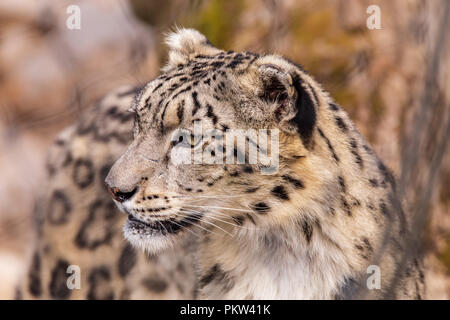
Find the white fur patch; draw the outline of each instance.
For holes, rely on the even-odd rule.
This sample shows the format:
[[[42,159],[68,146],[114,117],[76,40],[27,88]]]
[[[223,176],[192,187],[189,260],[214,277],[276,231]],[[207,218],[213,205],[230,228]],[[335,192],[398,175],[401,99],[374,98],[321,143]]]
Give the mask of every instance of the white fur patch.
[[[184,28],[176,30],[178,31],[169,34],[166,39],[166,43],[171,50],[179,51],[179,52],[187,54],[196,52],[198,48],[204,45],[208,42],[207,38],[202,34],[196,30],[192,29],[187,29]]]
[[[187,63],[192,56],[199,54],[204,54],[208,55],[217,53],[220,50],[210,45],[208,39],[202,34],[196,30],[192,29],[181,28],[172,33],[168,34],[165,41],[169,48],[169,57],[167,65],[161,70],[164,72],[177,65]]]
[[[167,235],[157,234],[152,235],[143,233],[138,233],[132,229],[126,222],[123,228],[124,236],[133,246],[149,254],[157,254],[166,250],[173,247],[174,243],[178,236],[171,235]]]

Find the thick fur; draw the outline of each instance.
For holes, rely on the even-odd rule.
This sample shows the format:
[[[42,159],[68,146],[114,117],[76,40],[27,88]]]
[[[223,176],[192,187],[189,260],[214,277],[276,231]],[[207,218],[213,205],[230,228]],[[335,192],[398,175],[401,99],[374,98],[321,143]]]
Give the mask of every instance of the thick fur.
[[[195,30],[182,29],[168,36],[169,58],[161,76],[141,88],[123,88],[111,93],[81,117],[77,124],[64,131],[52,147],[48,164],[49,179],[36,210],[37,242],[28,272],[17,292],[18,298],[49,299],[152,299],[202,298],[261,299],[332,299],[377,298],[417,299],[423,296],[423,276],[420,259],[410,259],[401,271],[398,265],[409,228],[395,194],[394,179],[340,107],[336,105],[318,83],[299,66],[279,56],[226,52],[213,47],[205,37]],[[217,129],[227,136],[227,129],[279,129],[279,170],[271,175],[262,174],[262,166],[246,164],[175,164],[171,156],[175,145],[172,136],[180,128],[191,130],[195,120],[200,120],[204,129]],[[136,220],[150,224],[154,229],[126,219],[114,206],[104,187],[103,180],[118,157],[105,182],[111,187],[131,196],[127,201],[116,201],[117,206]],[[81,270],[81,289],[69,290],[66,285],[68,265],[78,265]],[[368,290],[366,284],[369,265],[378,265],[381,272],[381,289]],[[205,139],[198,147],[213,150],[218,141]],[[390,285],[394,276],[399,283],[394,289]],[[227,150],[235,155],[246,150]],[[133,247],[124,240],[122,228],[126,237]],[[194,271],[192,255],[196,257]]]
[[[152,252],[159,252],[177,244],[185,234],[195,233],[198,247],[196,251],[200,298],[261,299],[421,298],[423,294],[423,276],[419,258],[408,260],[405,269],[399,269],[399,261],[408,232],[407,222],[395,193],[394,178],[357,130],[347,114],[329,96],[318,83],[299,66],[280,56],[227,52],[214,48],[204,36],[194,30],[182,29],[168,36],[169,60],[160,76],[146,85],[138,94],[132,108],[136,116],[133,142],[112,168],[106,180],[110,188],[128,195],[127,199],[116,202],[130,217],[125,226],[125,236],[134,245]],[[177,129],[192,130],[194,121],[201,121],[203,129],[216,129],[227,135],[227,129],[279,129],[279,170],[268,176],[261,173],[261,166],[246,164],[174,164],[172,151],[175,146],[173,135]],[[377,265],[381,272],[381,288],[369,290],[366,285],[369,265]],[[206,138],[197,148],[213,150],[220,142]],[[394,289],[390,285],[394,277],[398,284]],[[159,223],[167,223],[164,229],[155,226]],[[235,154],[246,150],[235,150]]]
[[[190,242],[181,243],[174,251],[169,251],[163,254],[150,256],[134,248],[124,240],[122,229],[126,218],[114,205],[104,186],[104,180],[111,166],[132,139],[132,132],[134,115],[128,112],[136,92],[136,88],[124,87],[110,93],[92,108],[87,109],[76,124],[68,128],[58,137],[51,150],[48,161],[48,182],[42,188],[43,192],[37,204],[36,213],[37,238],[29,269],[17,291],[17,298],[30,299],[186,299],[193,298],[195,280],[191,256]],[[69,290],[66,284],[72,272],[67,273],[69,264],[79,266],[81,273],[81,288]]]

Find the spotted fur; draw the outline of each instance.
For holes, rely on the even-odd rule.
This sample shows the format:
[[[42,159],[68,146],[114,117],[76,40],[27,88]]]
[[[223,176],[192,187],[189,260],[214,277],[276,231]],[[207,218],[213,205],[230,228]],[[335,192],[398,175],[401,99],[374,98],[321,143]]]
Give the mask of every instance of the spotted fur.
[[[196,252],[199,275],[199,293],[201,298],[220,298],[243,299],[247,297],[271,299],[334,299],[395,297],[400,298],[416,298],[422,296],[423,283],[419,276],[420,267],[407,267],[414,272],[400,274],[399,286],[390,291],[389,283],[395,275],[407,228],[406,220],[396,197],[392,176],[365,141],[347,115],[303,68],[278,55],[261,55],[245,52],[223,51],[212,46],[206,38],[195,30],[182,29],[168,37],[169,59],[160,76],[146,85],[138,95],[133,106],[136,117],[134,141],[112,168],[106,180],[107,185],[131,196],[115,202],[130,217],[124,228],[126,238],[135,246],[156,253],[178,242],[182,234],[195,233],[199,238]],[[201,121],[203,128],[220,130],[227,136],[227,129],[280,129],[280,167],[274,175],[263,175],[258,165],[242,164],[173,164],[170,153],[177,144],[171,141],[171,134],[178,129],[193,130],[193,121]],[[368,290],[365,284],[368,267],[373,263],[381,268],[381,290]],[[168,198],[171,205],[154,214],[147,209],[161,206],[161,200],[148,199],[148,194]],[[212,149],[220,142],[203,139],[197,148]],[[247,152],[236,146],[230,151],[236,159]],[[158,222],[166,223],[166,232],[156,226]],[[167,227],[183,224],[173,232]],[[387,226],[392,231],[384,236]],[[195,190],[202,190],[201,197]]]
[[[39,265],[40,278],[30,269],[28,287],[43,297],[67,298],[59,285],[61,264],[86,260],[85,285],[81,295],[70,293],[68,297],[113,298],[136,297],[144,291],[152,296],[188,297],[194,287],[199,291],[192,296],[211,299],[283,299],[421,298],[424,294],[420,259],[409,261],[404,272],[396,274],[408,227],[395,193],[394,179],[358,131],[346,113],[303,68],[280,56],[220,50],[212,46],[206,38],[195,30],[182,29],[168,36],[169,60],[161,75],[139,90],[116,94],[114,102],[104,103],[62,136],[58,160],[49,166],[52,182],[44,205],[57,211],[42,216],[41,238],[33,264]],[[201,121],[203,129],[215,129],[227,136],[229,129],[279,129],[280,168],[274,174],[264,175],[259,164],[174,164],[171,151],[182,141],[173,140],[173,133],[180,128],[191,132],[195,121]],[[106,178],[106,183],[118,207],[129,216],[110,212],[97,170],[103,174],[121,152]],[[379,265],[381,272],[381,290],[367,290],[367,267],[373,264]],[[203,139],[197,144],[195,137],[187,137],[189,147],[206,149],[213,157],[220,139]],[[223,151],[236,159],[248,152],[236,145]],[[133,247],[151,253],[147,259],[123,241],[119,235],[123,222],[125,236]],[[195,282],[177,281],[176,273],[195,276]],[[192,271],[186,251],[196,256],[196,272]],[[130,141],[131,117],[134,117],[133,138],[125,151],[125,145]],[[133,113],[123,114],[121,106],[128,103]],[[390,284],[395,275],[399,285],[390,292]],[[196,242],[191,247],[179,247],[188,240]],[[173,253],[170,259],[165,257],[167,250]],[[386,226],[391,231],[385,238]]]
[[[57,139],[51,150],[47,165],[48,173],[48,181],[38,202],[36,213],[37,236],[28,271],[17,291],[23,299],[181,299],[192,298],[194,293],[194,272],[190,257],[189,243],[177,247],[177,252],[172,251],[152,257],[130,246],[123,238],[122,227],[126,218],[115,206],[104,186],[104,180],[113,163],[126,148],[126,144],[131,142],[134,114],[127,112],[137,92],[136,88],[124,87],[110,93],[95,106],[87,110],[76,124],[65,130]],[[67,271],[68,265],[76,265],[80,267],[81,275],[81,289],[68,290],[67,281],[71,275]],[[147,279],[156,279],[158,285],[150,285],[152,280]]]

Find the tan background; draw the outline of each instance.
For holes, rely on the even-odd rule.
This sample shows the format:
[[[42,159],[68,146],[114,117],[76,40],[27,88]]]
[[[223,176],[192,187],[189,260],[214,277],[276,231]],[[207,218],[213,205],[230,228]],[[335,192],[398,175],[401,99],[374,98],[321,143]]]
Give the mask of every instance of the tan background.
[[[426,257],[428,298],[446,299],[450,298],[450,156],[443,148],[449,135],[443,131],[449,119],[450,71],[449,35],[440,33],[447,1],[400,0],[396,1],[318,0],[263,0],[191,1],[137,0],[124,1],[94,0],[77,1],[45,0],[1,0],[0,8],[0,298],[11,298],[14,284],[25,266],[30,245],[33,204],[44,177],[46,151],[58,132],[76,119],[89,103],[119,84],[143,83],[156,75],[165,58],[166,49],[162,44],[163,34],[175,26],[195,27],[205,34],[215,46],[225,49],[280,53],[303,65],[333,96],[350,114],[377,152],[402,180],[405,187],[407,213],[427,213],[415,234],[421,239]],[[81,30],[69,30],[66,26],[68,4],[78,4],[81,9]],[[367,8],[372,3],[381,7],[381,30],[369,30],[366,26]],[[435,166],[439,151],[443,152],[443,159]],[[416,131],[418,140],[412,139]]]

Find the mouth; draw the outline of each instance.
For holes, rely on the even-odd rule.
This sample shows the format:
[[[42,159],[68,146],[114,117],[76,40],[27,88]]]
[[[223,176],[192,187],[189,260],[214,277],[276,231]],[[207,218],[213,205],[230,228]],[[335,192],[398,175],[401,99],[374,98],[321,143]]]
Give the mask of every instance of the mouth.
[[[131,214],[128,214],[128,218],[125,227],[127,229],[133,233],[136,234],[151,236],[162,235],[162,236],[169,235],[173,235],[178,233],[194,225],[199,223],[201,219],[201,214],[194,214],[188,215],[178,220],[173,217],[166,219],[157,220],[149,222],[140,220]]]

